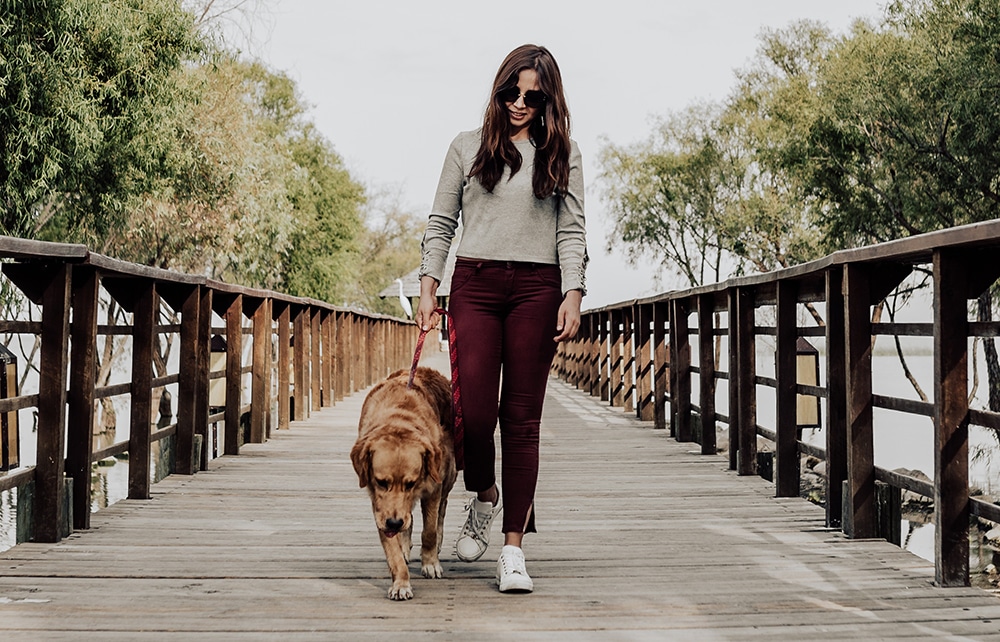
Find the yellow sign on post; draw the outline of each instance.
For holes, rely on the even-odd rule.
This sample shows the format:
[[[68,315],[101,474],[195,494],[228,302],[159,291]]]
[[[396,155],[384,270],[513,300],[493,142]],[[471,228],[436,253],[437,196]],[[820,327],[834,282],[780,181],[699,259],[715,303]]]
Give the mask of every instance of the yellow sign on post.
[[[15,409],[5,413],[0,413],[0,449],[2,449],[2,459],[0,459],[0,471],[7,471],[19,467],[19,432],[18,413]],[[0,398],[12,398],[18,396],[17,357],[4,346],[0,346]]]

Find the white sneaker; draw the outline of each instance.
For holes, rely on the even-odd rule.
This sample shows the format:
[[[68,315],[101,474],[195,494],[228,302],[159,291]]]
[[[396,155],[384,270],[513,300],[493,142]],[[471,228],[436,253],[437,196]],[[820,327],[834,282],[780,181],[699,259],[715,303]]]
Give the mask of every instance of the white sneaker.
[[[524,555],[521,548],[511,545],[504,545],[497,563],[496,579],[501,593],[518,592],[529,593],[533,591],[533,582],[526,572]]]
[[[491,524],[494,518],[502,509],[502,503],[499,497],[496,505],[473,498],[466,507],[469,513],[460,535],[456,543],[456,555],[461,561],[471,562],[479,559],[486,552],[489,542]]]

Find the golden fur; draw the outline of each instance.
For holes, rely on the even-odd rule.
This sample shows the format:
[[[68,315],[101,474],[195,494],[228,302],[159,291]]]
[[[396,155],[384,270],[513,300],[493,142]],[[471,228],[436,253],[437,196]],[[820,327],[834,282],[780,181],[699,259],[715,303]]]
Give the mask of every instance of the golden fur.
[[[447,499],[457,477],[451,424],[452,416],[450,383],[441,373],[429,368],[421,367],[416,370],[413,388],[407,390],[408,370],[397,371],[373,388],[364,401],[359,422],[359,436],[351,452],[351,459],[361,487],[369,490],[374,517],[393,581],[387,597],[396,600],[408,600],[413,596],[408,567],[413,523],[412,512],[418,498],[421,502],[423,530],[421,536],[421,569],[424,577],[439,578],[444,575],[439,559]]]

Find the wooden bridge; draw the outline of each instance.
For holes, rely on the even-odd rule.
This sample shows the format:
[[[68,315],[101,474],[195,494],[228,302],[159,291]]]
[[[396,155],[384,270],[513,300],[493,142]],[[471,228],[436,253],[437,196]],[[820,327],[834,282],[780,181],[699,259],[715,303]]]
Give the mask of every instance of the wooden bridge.
[[[415,579],[415,600],[396,604],[384,598],[389,579],[366,499],[347,460],[364,390],[391,369],[407,365],[414,337],[412,324],[311,301],[118,262],[82,248],[3,239],[4,274],[40,307],[41,321],[5,321],[0,330],[40,337],[38,389],[0,400],[0,414],[35,408],[38,414],[38,463],[0,475],[0,490],[16,491],[22,543],[0,554],[0,629],[12,639],[373,639],[400,632],[414,639],[835,639],[922,638],[1000,640],[1000,600],[988,591],[969,587],[968,540],[970,517],[1000,521],[990,499],[969,496],[968,424],[996,426],[997,414],[967,406],[967,337],[999,335],[997,322],[968,320],[967,303],[996,280],[1000,224],[989,223],[838,254],[807,266],[590,311],[580,340],[562,349],[550,387],[542,429],[543,466],[537,503],[540,533],[525,542],[536,591],[530,596],[502,596],[493,588],[493,553],[473,565],[457,562],[448,548],[461,527],[463,493],[456,489],[446,525],[445,580]],[[871,337],[888,332],[933,337],[937,369],[933,403],[892,399],[871,392]],[[930,484],[875,467],[871,439],[874,407],[934,418],[938,440],[934,481]],[[931,495],[935,501],[936,561],[929,563],[880,538],[879,485]],[[907,325],[871,323],[871,306],[925,263],[936,284],[932,321]],[[91,515],[89,474],[92,461],[128,451],[130,498]],[[95,399],[128,395],[131,427],[129,440],[95,451],[92,441]],[[97,340],[120,335],[132,342],[132,375],[128,384],[96,385]],[[801,335],[826,340],[825,383],[800,384],[787,348]],[[796,439],[795,395],[823,399],[826,449]],[[822,508],[797,496],[801,454],[827,458],[829,489]],[[177,424],[152,427],[154,392],[175,390]],[[100,302],[110,296],[132,313],[129,327],[99,322]],[[754,357],[759,336],[775,337],[775,376],[761,374]],[[773,443],[775,483],[756,476],[758,436]],[[756,425],[757,390],[774,389],[776,426]],[[172,373],[154,357],[165,335],[179,337],[181,355]],[[794,310],[822,303],[825,325],[801,328]],[[209,347],[211,335],[226,336],[225,367],[213,370]],[[208,460],[211,426],[221,425],[225,456]],[[224,407],[209,404],[210,383],[220,379],[227,390]],[[727,453],[718,455],[715,433],[701,424],[728,427]],[[715,409],[720,382],[726,382],[729,415]],[[776,324],[765,326],[753,312],[774,307]],[[728,371],[712,358],[720,341]]]

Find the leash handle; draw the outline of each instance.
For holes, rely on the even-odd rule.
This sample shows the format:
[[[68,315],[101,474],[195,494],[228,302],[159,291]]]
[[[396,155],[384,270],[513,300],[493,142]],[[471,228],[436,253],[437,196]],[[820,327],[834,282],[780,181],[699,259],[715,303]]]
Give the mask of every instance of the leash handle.
[[[464,421],[462,412],[461,395],[458,374],[456,333],[453,317],[448,321],[449,351],[451,370],[453,405],[453,437],[456,465],[458,470],[464,470]],[[407,388],[412,389],[415,374],[428,330],[421,330],[418,337],[410,370]],[[442,316],[447,316],[447,312],[443,308],[438,308],[433,311]]]

